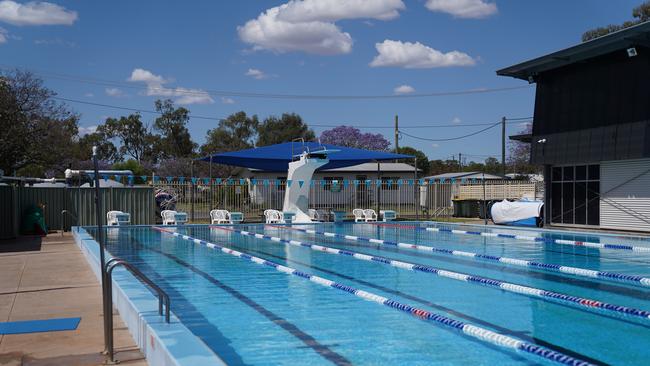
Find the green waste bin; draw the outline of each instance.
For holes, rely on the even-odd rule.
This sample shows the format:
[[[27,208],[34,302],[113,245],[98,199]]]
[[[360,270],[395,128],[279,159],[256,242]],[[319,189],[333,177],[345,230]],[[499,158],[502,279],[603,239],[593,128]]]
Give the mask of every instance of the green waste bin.
[[[33,235],[47,235],[47,228],[46,226],[42,208],[36,206],[32,206],[26,210],[22,218],[21,231],[22,234]]]

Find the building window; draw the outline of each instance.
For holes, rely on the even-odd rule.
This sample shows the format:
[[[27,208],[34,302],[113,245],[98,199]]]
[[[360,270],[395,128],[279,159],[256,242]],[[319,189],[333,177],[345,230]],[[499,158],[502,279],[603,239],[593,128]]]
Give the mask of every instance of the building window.
[[[340,192],[342,188],[343,182],[343,177],[324,177],[325,184],[324,184],[323,188],[325,191],[336,192]]]
[[[600,165],[579,165],[577,166],[570,166],[552,167],[551,172],[550,213],[551,214],[550,221],[555,224],[588,225],[596,226],[599,225]]]

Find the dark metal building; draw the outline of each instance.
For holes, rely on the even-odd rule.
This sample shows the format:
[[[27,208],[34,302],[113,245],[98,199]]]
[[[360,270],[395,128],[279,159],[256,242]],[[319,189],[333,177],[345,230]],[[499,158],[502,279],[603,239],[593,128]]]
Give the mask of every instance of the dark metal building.
[[[645,23],[497,71],[498,75],[515,77],[537,85],[532,136],[523,137],[531,142],[531,162],[545,166],[546,196],[546,222],[556,225],[581,226],[650,231],[650,23]]]

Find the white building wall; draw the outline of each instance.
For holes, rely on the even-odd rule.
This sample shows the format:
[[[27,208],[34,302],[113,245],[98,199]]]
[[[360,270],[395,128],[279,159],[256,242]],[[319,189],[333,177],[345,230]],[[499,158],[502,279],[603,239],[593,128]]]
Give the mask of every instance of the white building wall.
[[[601,162],[600,185],[600,228],[642,231],[650,231],[650,159],[641,159],[639,160],[629,160]]]

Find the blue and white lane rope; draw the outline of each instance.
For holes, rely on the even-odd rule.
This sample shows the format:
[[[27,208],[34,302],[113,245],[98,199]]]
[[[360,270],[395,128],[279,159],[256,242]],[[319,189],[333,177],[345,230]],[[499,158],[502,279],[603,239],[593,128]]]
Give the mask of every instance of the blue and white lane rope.
[[[306,247],[316,251],[347,256],[360,260],[380,263],[403,269],[417,271],[464,282],[483,285],[488,287],[500,289],[509,292],[575,306],[590,310],[597,310],[641,320],[645,322],[650,321],[650,315],[649,311],[618,305],[611,304],[599,301],[531,287],[501,281],[485,277],[440,269],[424,265],[390,259],[385,257],[368,255],[362,253],[291,240],[220,226],[209,226],[213,228],[248,236],[300,247]]]
[[[547,360],[565,365],[578,366],[590,366],[590,363],[513,337],[494,332],[490,330],[421,309],[369,292],[300,271],[299,270],[212,243],[175,232],[167,229],[152,227],[152,229],[172,235],[207,247],[254,263],[271,267],[280,272],[306,279],[323,286],[333,288],[356,296],[369,301],[373,301],[391,308],[403,311],[421,319],[430,321],[436,324],[457,330],[468,336],[483,342],[487,342],[505,348],[526,353],[535,356],[541,357]]]
[[[267,225],[275,228],[292,230],[312,234],[343,239],[351,241],[360,241],[403,248],[455,256],[474,258],[522,267],[526,267],[564,273],[584,277],[595,278],[613,281],[638,284],[646,287],[650,287],[650,278],[636,275],[631,275],[612,272],[591,270],[577,267],[565,266],[519,259],[468,252],[400,242],[349,235],[306,229],[275,225]]]
[[[576,246],[599,249],[604,249],[621,250],[637,252],[643,252],[650,253],[650,247],[634,246],[623,244],[608,244],[592,242],[560,239],[546,239],[542,237],[496,233],[490,232],[486,232],[459,230],[433,227],[421,227],[413,225],[370,223],[370,224],[383,227],[406,228],[422,231],[440,232],[463,235],[473,235],[489,237],[494,237],[507,238],[525,241],[544,242],[548,242],[558,244]]]

